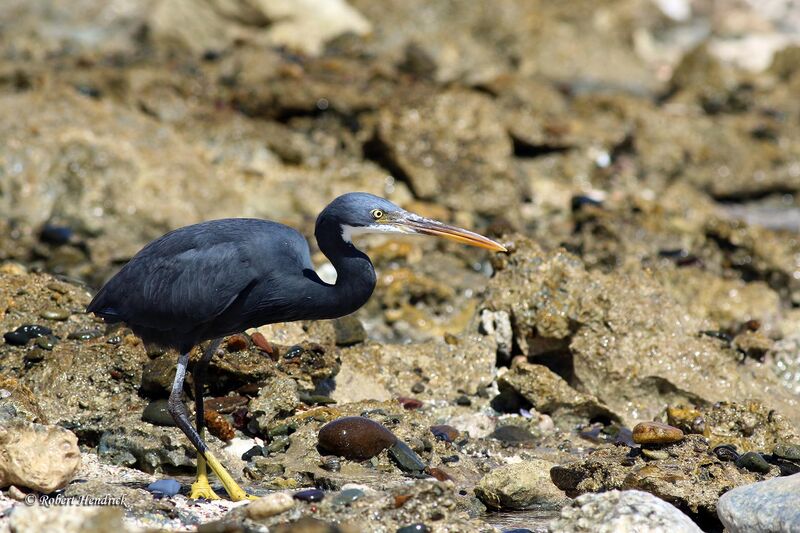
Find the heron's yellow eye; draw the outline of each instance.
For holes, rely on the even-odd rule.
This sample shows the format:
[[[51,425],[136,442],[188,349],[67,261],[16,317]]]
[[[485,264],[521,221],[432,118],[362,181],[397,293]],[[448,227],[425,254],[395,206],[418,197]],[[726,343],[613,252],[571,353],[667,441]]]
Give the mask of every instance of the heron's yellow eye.
[[[384,212],[382,210],[378,209],[373,209],[371,212],[372,217],[377,220],[380,219],[384,216]]]

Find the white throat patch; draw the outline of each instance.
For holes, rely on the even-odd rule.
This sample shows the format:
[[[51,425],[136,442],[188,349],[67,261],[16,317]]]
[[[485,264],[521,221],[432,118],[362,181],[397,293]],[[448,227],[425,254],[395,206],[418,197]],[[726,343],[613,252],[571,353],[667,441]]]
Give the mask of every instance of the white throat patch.
[[[404,234],[409,233],[397,227],[389,224],[376,225],[356,227],[347,225],[341,225],[342,232],[341,232],[343,240],[348,243],[352,243],[353,236],[368,234],[391,233],[397,233]]]

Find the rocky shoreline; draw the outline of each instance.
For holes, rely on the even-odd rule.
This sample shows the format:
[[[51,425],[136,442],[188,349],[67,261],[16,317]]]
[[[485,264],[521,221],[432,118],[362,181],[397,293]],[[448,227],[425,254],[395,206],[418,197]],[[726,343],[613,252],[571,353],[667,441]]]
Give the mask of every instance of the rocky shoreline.
[[[18,0],[0,8],[0,410],[0,531],[264,531],[279,532],[768,531],[800,525],[791,497],[800,482],[800,248],[797,193],[800,189],[799,14],[761,9],[749,2],[502,2],[412,2],[381,5],[360,0],[297,3],[293,11],[279,2],[82,0],[67,13],[55,2]],[[379,194],[415,211],[484,232],[506,244],[510,253],[494,255],[434,241],[377,238],[364,244],[379,273],[375,295],[357,314],[334,321],[268,325],[226,339],[212,362],[205,401],[210,446],[247,490],[261,498],[251,503],[188,500],[195,453],[165,410],[176,355],[146,347],[124,327],[109,327],[84,311],[93,291],[148,241],[174,227],[225,215],[279,219],[311,237],[315,215],[332,197],[354,189]],[[754,39],[773,54],[757,65],[745,45]],[[321,277],[335,274],[310,239]]]

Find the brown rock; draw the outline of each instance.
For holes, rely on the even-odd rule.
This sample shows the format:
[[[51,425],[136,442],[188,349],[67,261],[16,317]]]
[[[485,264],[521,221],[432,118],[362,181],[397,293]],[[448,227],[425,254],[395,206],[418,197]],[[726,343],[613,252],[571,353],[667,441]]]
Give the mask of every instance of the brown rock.
[[[684,439],[684,433],[678,428],[658,422],[643,422],[636,425],[633,429],[633,441],[639,444],[665,444],[678,442]]]
[[[318,436],[319,448],[328,453],[341,456],[349,459],[362,460],[370,459],[394,444],[397,440],[394,434],[382,425],[365,417],[345,417],[333,421],[327,424],[320,429]]]
[[[76,436],[69,430],[56,426],[48,426],[17,420],[0,425],[0,487],[6,487],[13,484],[19,487],[26,487],[44,493],[50,493],[65,486],[73,477],[80,466],[81,460]]]

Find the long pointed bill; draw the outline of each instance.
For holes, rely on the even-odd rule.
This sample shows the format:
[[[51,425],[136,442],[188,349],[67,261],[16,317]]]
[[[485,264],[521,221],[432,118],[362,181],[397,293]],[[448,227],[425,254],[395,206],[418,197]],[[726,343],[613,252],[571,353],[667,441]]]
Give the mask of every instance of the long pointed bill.
[[[499,252],[506,252],[507,250],[504,246],[488,238],[476,233],[467,230],[409,213],[401,217],[393,223],[399,229],[405,232],[415,233],[442,237],[465,244]]]

